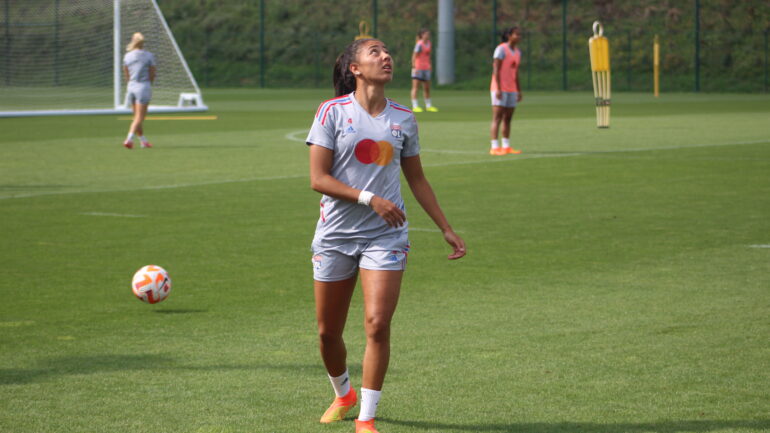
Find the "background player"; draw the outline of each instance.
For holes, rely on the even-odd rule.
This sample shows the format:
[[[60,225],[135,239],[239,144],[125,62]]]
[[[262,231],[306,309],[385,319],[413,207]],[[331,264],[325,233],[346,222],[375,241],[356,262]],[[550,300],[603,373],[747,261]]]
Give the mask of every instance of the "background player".
[[[432,67],[431,64],[431,51],[430,30],[423,28],[418,31],[415,46],[411,60],[412,68],[411,74],[412,78],[411,100],[414,113],[425,111],[419,106],[418,99],[419,86],[423,86],[423,96],[426,110],[430,112],[436,112],[439,110],[431,104],[430,93],[430,84]]]
[[[128,149],[133,149],[133,140],[135,136],[139,137],[142,149],[152,147],[143,134],[143,124],[152,95],[152,85],[156,76],[156,64],[154,55],[150,52],[143,49],[145,40],[143,35],[138,32],[133,34],[131,42],[127,46],[127,52],[124,57],[123,61],[127,87],[126,102],[131,106],[133,113],[133,119],[126,139],[123,144]]]
[[[492,120],[490,129],[491,141],[490,155],[518,154],[522,152],[510,147],[510,133],[512,117],[518,102],[522,100],[522,94],[520,90],[518,73],[521,57],[521,53],[517,46],[520,39],[520,33],[517,25],[504,30],[501,35],[502,43],[497,46],[493,55],[493,69],[490,88],[492,103]],[[498,142],[499,128],[502,121],[502,148]]]
[[[337,59],[333,73],[336,98],[321,104],[306,141],[310,148],[310,170],[311,188],[323,194],[313,244],[314,288],[321,355],[337,397],[321,419],[322,423],[340,421],[357,402],[356,392],[350,385],[343,334],[351,299],[359,274],[363,291],[366,341],[363,365],[360,414],[356,422],[356,433],[376,433],[374,419],[390,357],[390,325],[398,300],[409,247],[406,212],[400,189],[400,175],[402,171],[417,201],[440,229],[453,251],[448,259],[458,259],[465,255],[465,242],[454,232],[444,215],[422,169],[416,120],[410,110],[386,98],[383,87],[392,80],[393,62],[386,46],[377,39],[361,39],[352,43]]]

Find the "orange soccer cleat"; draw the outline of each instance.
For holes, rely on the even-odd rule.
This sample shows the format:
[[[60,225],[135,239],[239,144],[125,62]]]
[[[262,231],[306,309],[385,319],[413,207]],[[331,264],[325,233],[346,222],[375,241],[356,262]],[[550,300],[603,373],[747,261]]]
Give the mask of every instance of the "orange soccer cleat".
[[[490,155],[501,156],[506,154],[507,152],[502,148],[491,148],[489,152]]]
[[[520,150],[514,149],[510,147],[505,147],[507,148],[502,148],[504,152],[504,154],[520,154],[523,152]]]
[[[355,390],[351,387],[347,395],[341,397],[337,397],[323,415],[320,420],[321,423],[328,423],[340,421],[344,418],[348,411],[356,405],[357,401],[357,396]]]
[[[374,419],[367,421],[361,421],[357,419],[355,421],[356,429],[356,433],[379,433],[374,426]]]

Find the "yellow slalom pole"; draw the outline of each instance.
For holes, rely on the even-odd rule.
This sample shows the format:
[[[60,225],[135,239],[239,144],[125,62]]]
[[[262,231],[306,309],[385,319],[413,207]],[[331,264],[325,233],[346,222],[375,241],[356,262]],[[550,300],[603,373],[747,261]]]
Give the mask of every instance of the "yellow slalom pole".
[[[659,53],[660,49],[659,39],[658,35],[655,35],[654,40],[653,58],[654,72],[654,97],[659,98],[659,85],[660,67],[659,69],[660,62]]]
[[[597,116],[597,128],[609,128],[610,118],[611,85],[609,43],[607,38],[603,36],[603,27],[599,21],[593,22],[593,31],[594,35],[588,41],[594,91]]]

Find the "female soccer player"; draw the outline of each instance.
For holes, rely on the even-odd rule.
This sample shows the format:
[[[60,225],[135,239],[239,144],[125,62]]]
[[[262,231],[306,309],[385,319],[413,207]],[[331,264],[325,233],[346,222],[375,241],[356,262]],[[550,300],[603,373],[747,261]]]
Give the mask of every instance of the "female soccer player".
[[[400,190],[400,171],[404,176],[417,201],[440,229],[452,249],[449,259],[459,259],[466,254],[464,241],[450,227],[422,170],[416,120],[410,110],[385,97],[384,86],[392,80],[393,61],[384,43],[375,39],[360,39],[349,45],[336,61],[333,76],[336,98],[320,104],[306,141],[310,151],[310,179],[312,189],[323,194],[320,204],[320,215],[312,244],[316,309],[321,355],[337,397],[321,419],[322,423],[340,421],[357,402],[357,394],[350,384],[343,333],[353,291],[360,273],[364,302],[366,346],[364,355],[360,413],[356,422],[356,433],[375,433],[374,418],[390,356],[390,325],[397,303],[409,248],[406,211]]]
[[[513,149],[510,145],[510,127],[513,115],[518,102],[522,100],[522,94],[520,90],[518,75],[518,70],[521,58],[521,53],[517,46],[520,39],[519,27],[515,26],[505,29],[502,33],[502,43],[497,46],[493,55],[493,71],[491,80],[492,118],[490,131],[491,139],[490,155],[521,154],[520,150]],[[498,136],[499,127],[501,122],[503,123],[502,134],[502,148],[499,143]]]
[[[423,96],[427,112],[436,112],[439,110],[431,104],[430,93],[431,67],[431,51],[430,30],[423,28],[418,31],[415,46],[412,57],[412,69],[411,73],[412,79],[412,87],[411,91],[412,109],[415,112],[421,112],[425,111],[418,105],[418,91],[421,84],[423,88]]]
[[[152,93],[151,87],[154,82],[156,74],[156,65],[154,55],[150,52],[143,49],[145,40],[143,35],[138,32],[133,34],[131,42],[127,46],[127,52],[123,58],[124,70],[127,83],[127,90],[126,101],[131,106],[133,113],[133,120],[127,137],[123,144],[128,150],[133,148],[133,140],[135,136],[139,137],[142,149],[153,147],[144,136],[142,123],[146,116]]]

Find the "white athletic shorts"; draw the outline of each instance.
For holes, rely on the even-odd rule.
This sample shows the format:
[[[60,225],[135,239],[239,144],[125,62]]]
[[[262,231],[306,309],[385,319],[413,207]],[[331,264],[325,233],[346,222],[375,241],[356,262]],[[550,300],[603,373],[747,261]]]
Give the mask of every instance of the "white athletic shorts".
[[[426,70],[412,69],[411,71],[411,75],[412,79],[416,79],[422,81],[430,81],[431,79],[431,70]]]
[[[518,92],[502,92],[501,98],[499,99],[496,98],[496,92],[491,91],[492,106],[500,106],[510,108],[514,108],[517,106],[518,98]]]
[[[345,280],[355,276],[359,268],[370,270],[386,270],[401,271],[405,270],[409,248],[408,236],[404,233],[403,235],[378,238],[367,242],[350,242],[332,247],[320,246],[314,243],[311,247],[313,254],[311,261],[313,266],[314,279],[318,281],[329,282]]]
[[[149,105],[152,95],[152,88],[150,82],[132,82],[127,85],[126,104],[132,106],[136,103],[145,105]]]

